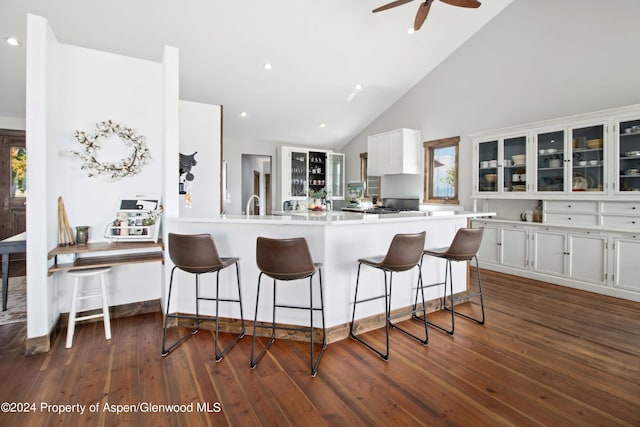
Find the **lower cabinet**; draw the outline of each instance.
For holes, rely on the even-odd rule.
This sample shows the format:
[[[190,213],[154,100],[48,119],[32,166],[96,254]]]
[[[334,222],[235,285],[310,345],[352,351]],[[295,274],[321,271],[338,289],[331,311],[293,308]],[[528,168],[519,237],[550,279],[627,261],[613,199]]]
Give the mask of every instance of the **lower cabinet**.
[[[481,267],[526,277],[636,301],[640,301],[640,282],[638,274],[640,263],[640,234],[602,229],[567,227],[546,224],[491,220],[473,220],[473,227],[484,227],[485,231],[482,244],[478,254]]]
[[[490,225],[486,222],[478,221],[474,223],[474,227],[484,227],[483,239],[481,247],[478,253],[479,262],[484,263],[496,264],[525,269],[528,269],[528,231],[522,227],[512,226],[503,226]]]
[[[534,270],[543,273],[556,275],[597,284],[606,284],[607,279],[608,237],[586,233],[580,233],[551,231],[546,229],[541,231],[534,231]]]
[[[638,275],[638,269],[640,265],[640,239],[635,236],[628,238],[616,238],[613,245],[614,261],[613,286],[616,288],[640,292],[640,281]]]

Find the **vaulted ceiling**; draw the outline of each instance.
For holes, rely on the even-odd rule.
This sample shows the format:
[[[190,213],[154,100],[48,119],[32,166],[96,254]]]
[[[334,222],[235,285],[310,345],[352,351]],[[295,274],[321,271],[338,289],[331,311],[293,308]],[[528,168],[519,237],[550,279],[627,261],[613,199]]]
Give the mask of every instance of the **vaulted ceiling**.
[[[180,65],[180,99],[224,106],[224,140],[274,141],[336,148],[348,142],[509,4],[513,0],[483,0],[479,9],[466,9],[435,1],[425,24],[417,33],[408,34],[421,1],[415,1],[374,15],[371,10],[384,4],[386,0],[272,0],[191,0],[187,2],[164,0],[113,0],[100,2],[93,0],[3,0],[0,4],[0,37],[15,36],[23,42],[22,47],[14,48],[4,43],[0,46],[0,117],[25,117],[25,98],[26,14],[31,13],[47,18],[59,42],[155,61],[161,61],[163,45],[179,47]]]

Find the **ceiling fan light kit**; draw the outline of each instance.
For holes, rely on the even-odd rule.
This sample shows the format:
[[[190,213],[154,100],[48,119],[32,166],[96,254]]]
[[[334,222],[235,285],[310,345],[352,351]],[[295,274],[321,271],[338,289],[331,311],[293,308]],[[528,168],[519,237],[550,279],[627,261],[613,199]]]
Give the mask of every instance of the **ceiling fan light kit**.
[[[420,29],[425,21],[429,13],[431,5],[435,0],[426,0],[420,4],[414,22],[414,32]],[[445,3],[454,6],[469,8],[477,8],[482,4],[477,0],[439,0]],[[409,3],[414,0],[397,0],[379,7],[371,12],[375,13],[386,10]]]

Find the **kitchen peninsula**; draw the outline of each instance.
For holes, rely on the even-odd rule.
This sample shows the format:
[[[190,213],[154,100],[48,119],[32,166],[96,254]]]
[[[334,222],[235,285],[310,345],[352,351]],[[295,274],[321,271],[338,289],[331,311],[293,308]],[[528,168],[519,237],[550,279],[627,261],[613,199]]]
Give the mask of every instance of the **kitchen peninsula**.
[[[446,215],[432,215],[428,212],[421,212],[375,215],[347,212],[334,212],[292,211],[270,216],[225,215],[210,219],[166,218],[168,232],[186,234],[207,233],[212,234],[221,257],[240,257],[240,275],[245,319],[250,319],[255,309],[255,298],[259,272],[255,260],[256,238],[260,236],[275,238],[305,237],[308,242],[314,261],[323,264],[322,275],[324,290],[325,320],[331,342],[347,337],[348,331],[344,327],[350,320],[359,258],[385,254],[393,237],[396,233],[414,233],[426,230],[426,247],[448,246],[457,230],[467,226],[471,218],[494,216],[494,212],[457,212]],[[392,310],[413,305],[418,271],[414,270],[395,276],[393,287]],[[175,288],[181,293],[174,307],[172,299],[171,312],[193,312],[194,289],[191,283],[193,278],[178,273],[174,279],[185,283]],[[292,303],[308,300],[308,281],[296,281],[282,287],[278,295],[279,303]],[[362,269],[361,276],[363,298],[383,293],[384,280],[380,272],[373,269]],[[424,261],[423,277],[426,284],[444,280],[444,263],[427,257]],[[308,314],[295,310],[284,310],[278,313],[279,322],[298,325],[309,325]],[[453,270],[456,285],[454,292],[465,291],[467,270],[465,263],[454,263]],[[384,313],[383,303],[374,302],[364,305],[359,313],[363,318]],[[235,274],[222,273],[220,279],[223,284],[221,290],[234,290]],[[221,318],[239,318],[239,309],[221,306]],[[258,319],[264,321],[270,319],[270,303],[258,309]],[[427,300],[435,299],[441,295],[441,286],[425,290]],[[202,289],[213,289],[215,277],[201,277]],[[201,303],[200,312],[205,315],[214,313],[213,307]],[[173,267],[167,262],[167,272]],[[263,280],[266,286],[271,286],[268,280]]]

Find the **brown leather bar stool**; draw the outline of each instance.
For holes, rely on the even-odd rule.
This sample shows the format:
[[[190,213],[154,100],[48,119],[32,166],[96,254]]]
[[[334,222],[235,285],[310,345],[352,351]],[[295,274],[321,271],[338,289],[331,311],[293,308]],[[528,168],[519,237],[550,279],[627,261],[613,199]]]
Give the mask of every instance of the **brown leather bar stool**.
[[[326,337],[324,313],[321,264],[313,262],[308,245],[304,238],[277,239],[258,237],[256,253],[257,265],[260,271],[258,282],[251,353],[250,368],[254,368],[274,341],[276,329],[307,332],[310,334],[310,361],[311,375],[315,377],[323,353],[327,346]],[[276,280],[289,281],[309,278],[309,306],[295,306],[278,304],[276,298]],[[257,315],[259,303],[261,280],[263,274],[273,279],[273,296],[272,319],[271,324],[258,325]],[[310,327],[298,327],[276,326],[276,308],[300,309],[309,310],[310,314]],[[322,320],[322,347],[318,355],[314,359],[314,311],[320,311]],[[270,339],[263,349],[255,357],[256,328],[272,329]],[[318,272],[320,296],[320,307],[316,308],[313,302],[313,276]]]
[[[444,293],[442,301],[442,307],[451,312],[451,329],[447,328],[429,321],[428,324],[437,328],[451,335],[454,335],[454,315],[458,315],[484,325],[485,318],[480,270],[477,256],[482,240],[484,228],[461,228],[456,233],[450,246],[443,248],[428,249],[424,251],[424,255],[432,256],[446,260],[445,275],[445,281],[421,286],[421,288],[426,288],[436,286],[444,286]],[[465,301],[479,296],[482,316],[479,318],[475,318],[463,313],[455,312],[453,292],[452,262],[469,261],[475,258],[479,291],[464,297]],[[450,306],[446,306],[447,292],[447,283],[449,284],[450,292]]]
[[[164,325],[162,348],[162,356],[165,356],[192,335],[198,332],[200,321],[209,319],[200,317],[199,310],[199,301],[204,300],[216,302],[215,321],[215,360],[219,362],[235,343],[244,336],[245,328],[242,307],[239,273],[239,258],[220,258],[214,241],[210,234],[185,235],[169,233],[169,254],[172,261],[175,265],[172,269]],[[196,296],[196,315],[169,314],[171,295],[175,269],[179,269],[188,273],[195,274]],[[239,335],[221,351],[219,351],[219,302],[227,302],[238,303],[240,308],[241,330]],[[219,277],[220,271],[235,264],[238,290],[238,299],[219,298]],[[195,322],[191,334],[183,336],[170,346],[166,348],[167,329],[169,319],[189,319]],[[216,288],[215,297],[201,297],[199,293],[199,275],[207,273],[216,273]]]
[[[424,293],[422,290],[422,305],[420,309],[416,303],[411,311],[401,313],[391,316],[391,296],[393,273],[407,271],[419,266],[424,248],[426,232],[413,234],[395,234],[386,255],[363,259],[359,259],[357,278],[350,332],[350,337],[360,342],[377,354],[384,360],[388,360],[389,354],[389,328],[393,327],[424,344],[428,345],[428,334],[426,316],[426,306],[424,298]],[[376,300],[385,298],[386,349],[384,353],[377,349],[354,333],[355,323],[355,313],[357,304]],[[360,271],[362,264],[381,270],[384,274],[385,294],[360,300],[358,298]],[[391,322],[395,318],[406,316],[410,314],[415,318],[418,311],[422,311],[425,333],[424,339]],[[418,291],[421,281],[421,271],[418,267]],[[389,273],[389,278],[387,281],[387,273]]]

